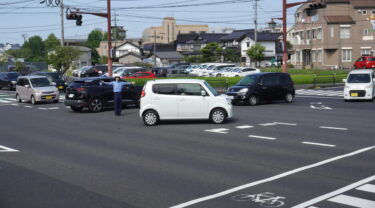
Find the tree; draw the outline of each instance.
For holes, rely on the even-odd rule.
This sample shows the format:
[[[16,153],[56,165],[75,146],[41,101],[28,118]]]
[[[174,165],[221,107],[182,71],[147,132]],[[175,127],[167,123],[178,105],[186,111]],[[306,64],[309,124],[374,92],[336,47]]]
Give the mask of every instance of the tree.
[[[15,63],[15,68],[13,70],[17,72],[21,72],[25,67],[24,63],[17,61]]]
[[[16,58],[25,58],[26,60],[30,60],[31,56],[32,58],[32,53],[31,49],[27,48],[21,48],[19,49],[13,49],[5,51],[5,53]]]
[[[44,49],[48,52],[50,50],[54,49],[59,46],[60,46],[60,42],[58,38],[52,33],[47,37],[48,38],[44,40]]]
[[[260,60],[261,62],[264,58],[264,55],[265,47],[259,44],[257,44],[251,47],[251,48],[247,50],[247,55],[252,59],[250,60],[255,60],[257,67]]]
[[[100,43],[103,39],[103,35],[102,31],[96,30],[94,30],[89,33],[88,38],[85,44],[84,45],[92,49],[98,48],[100,44]]]
[[[58,70],[61,74],[65,74],[68,69],[72,66],[74,61],[78,59],[81,53],[78,48],[70,47],[56,47],[54,53],[51,53],[48,57],[48,63]]]
[[[213,43],[208,43],[205,47],[201,49],[201,51],[204,63],[205,62],[214,62],[218,61],[219,58],[222,53],[222,48],[220,48],[219,44],[215,42],[211,42]]]
[[[23,44],[22,48],[27,49],[27,48],[31,50],[31,57],[29,57],[30,61],[40,61],[44,60],[45,53],[43,41],[41,37],[39,36],[32,36],[34,37],[30,37],[28,41],[27,41]]]
[[[241,61],[240,57],[241,55],[235,50],[237,49],[230,48],[226,48],[224,51],[223,55],[225,60],[226,61],[235,62],[239,62]]]
[[[108,62],[108,57],[106,56],[101,56],[99,60],[99,63],[102,64],[107,64]]]
[[[96,48],[94,48],[91,50],[91,54],[92,64],[95,65],[100,63],[100,57],[98,51],[97,52]]]

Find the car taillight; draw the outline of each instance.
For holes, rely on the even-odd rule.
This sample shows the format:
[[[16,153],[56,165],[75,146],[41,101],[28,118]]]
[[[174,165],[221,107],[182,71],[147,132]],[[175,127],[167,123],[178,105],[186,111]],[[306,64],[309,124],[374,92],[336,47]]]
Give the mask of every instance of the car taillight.
[[[142,90],[141,95],[141,97],[144,97],[146,94],[144,90]]]
[[[87,89],[83,88],[76,88],[76,90],[80,92],[81,91],[85,91]]]

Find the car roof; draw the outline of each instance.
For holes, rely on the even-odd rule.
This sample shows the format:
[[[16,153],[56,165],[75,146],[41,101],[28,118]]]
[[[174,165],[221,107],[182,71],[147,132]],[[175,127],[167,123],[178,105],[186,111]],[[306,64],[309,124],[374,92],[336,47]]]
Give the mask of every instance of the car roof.
[[[356,70],[352,70],[349,74],[353,74],[368,73],[373,73],[374,71],[375,70],[364,69],[360,69],[358,70],[357,68]]]
[[[194,79],[162,79],[158,80],[151,80],[147,82],[152,82],[156,84],[157,83],[173,84],[176,83],[204,83],[205,81],[206,80]]]

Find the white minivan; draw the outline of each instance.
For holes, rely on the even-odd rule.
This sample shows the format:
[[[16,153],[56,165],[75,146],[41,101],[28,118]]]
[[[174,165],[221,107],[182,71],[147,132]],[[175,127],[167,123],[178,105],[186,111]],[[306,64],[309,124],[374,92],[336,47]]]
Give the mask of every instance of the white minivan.
[[[31,101],[31,103],[35,105],[39,102],[50,101],[54,103],[58,103],[59,101],[59,92],[58,88],[53,85],[45,76],[37,76],[33,75],[35,76],[24,76],[18,77],[16,88],[16,99],[19,103],[23,101],[24,100]]]
[[[345,101],[352,100],[369,100],[373,101],[375,96],[375,75],[373,70],[352,70],[348,75],[347,79],[342,79],[345,84],[344,93],[344,97]]]
[[[210,84],[203,80],[189,79],[166,79],[164,80],[152,80],[147,82],[144,87],[142,93],[142,97],[140,103],[140,117],[142,118],[145,125],[150,126],[157,125],[160,120],[193,119],[210,119],[214,124],[223,124],[227,119],[232,117],[232,110],[231,99],[226,95],[220,95]]]

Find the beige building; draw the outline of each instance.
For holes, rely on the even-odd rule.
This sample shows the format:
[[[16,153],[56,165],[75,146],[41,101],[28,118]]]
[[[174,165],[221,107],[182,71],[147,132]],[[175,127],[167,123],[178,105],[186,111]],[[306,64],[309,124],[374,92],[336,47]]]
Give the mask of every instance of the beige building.
[[[329,69],[352,68],[355,61],[362,55],[372,55],[375,49],[375,0],[312,0],[311,2],[303,4],[295,13],[295,26],[289,31],[288,38],[293,46],[291,61],[296,67]]]
[[[157,43],[167,44],[172,42],[176,40],[178,34],[199,33],[205,33],[209,31],[208,25],[177,25],[176,22],[175,18],[171,17],[167,17],[163,19],[162,26],[156,27],[151,27],[144,30],[143,34],[143,38],[144,44],[150,43],[154,43],[154,36],[155,38],[155,42]]]

